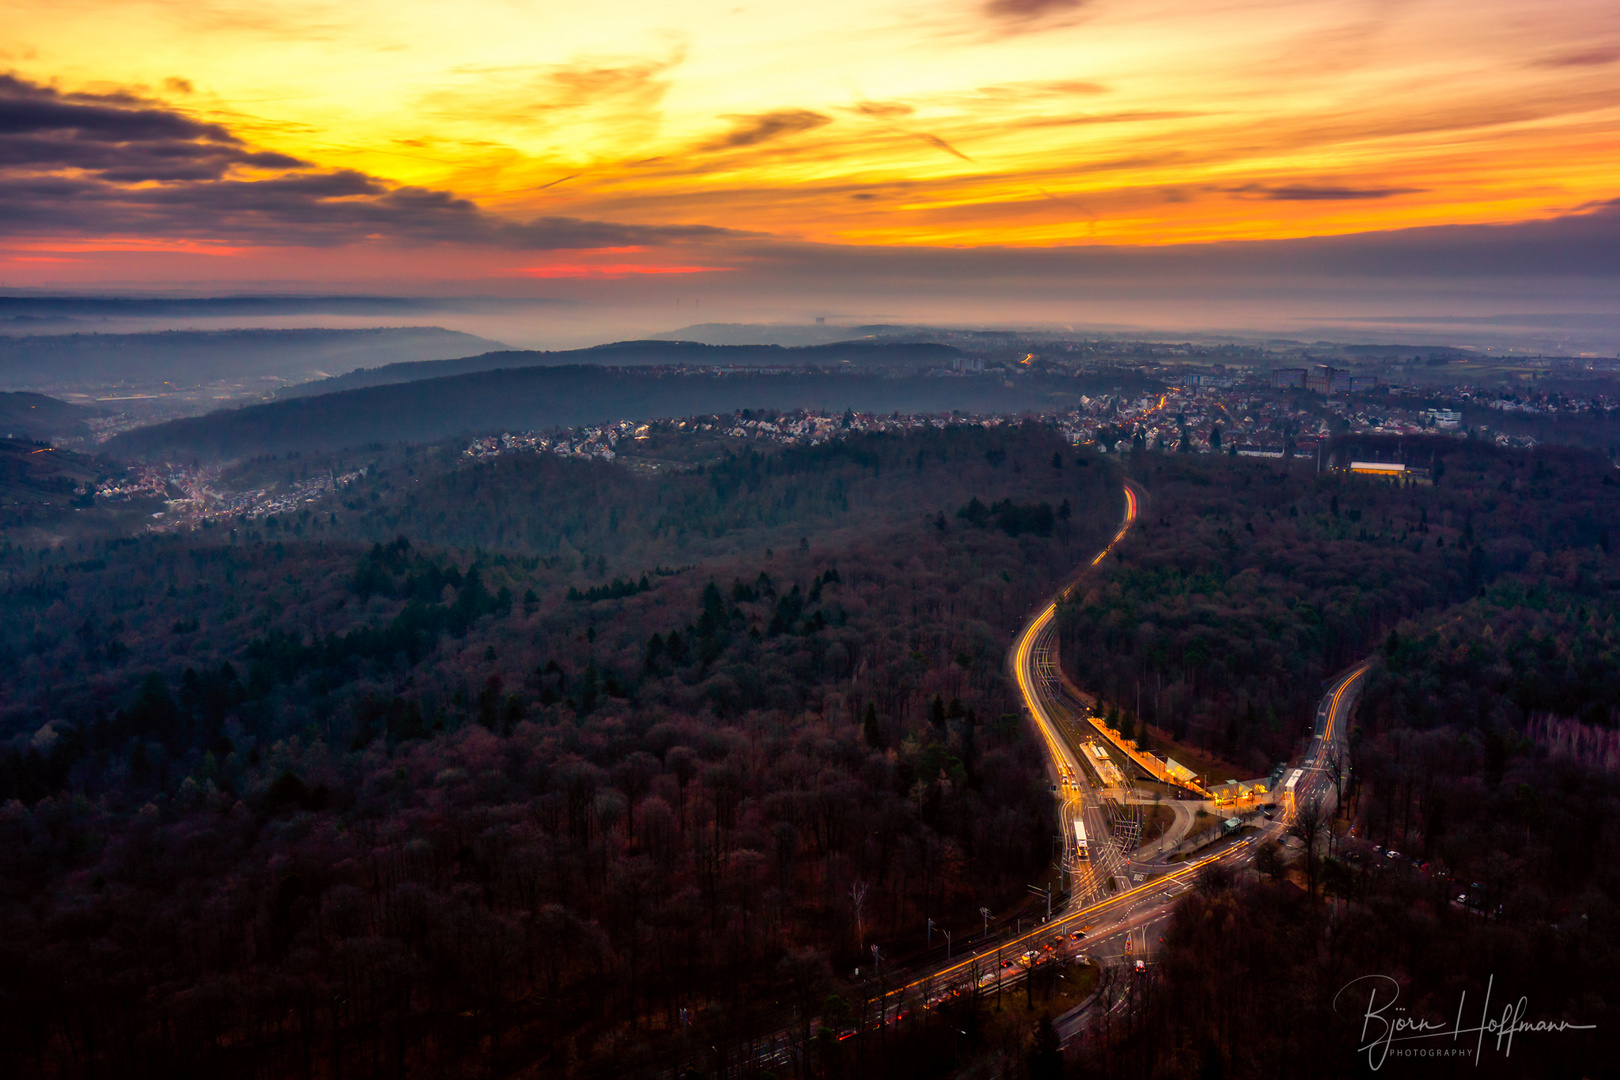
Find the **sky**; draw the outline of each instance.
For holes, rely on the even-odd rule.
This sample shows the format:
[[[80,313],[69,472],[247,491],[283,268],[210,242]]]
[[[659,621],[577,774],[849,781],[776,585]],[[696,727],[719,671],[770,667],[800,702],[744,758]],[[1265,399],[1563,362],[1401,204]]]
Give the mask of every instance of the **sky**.
[[[1186,310],[1247,297],[1309,296],[1316,313],[1410,306],[1481,313],[1499,307],[1613,306],[1620,193],[1620,6],[1608,0],[866,0],[793,5],[732,3],[311,0],[0,0],[0,287],[371,290],[551,296],[572,300],[709,311],[916,313],[941,309],[969,318]]]

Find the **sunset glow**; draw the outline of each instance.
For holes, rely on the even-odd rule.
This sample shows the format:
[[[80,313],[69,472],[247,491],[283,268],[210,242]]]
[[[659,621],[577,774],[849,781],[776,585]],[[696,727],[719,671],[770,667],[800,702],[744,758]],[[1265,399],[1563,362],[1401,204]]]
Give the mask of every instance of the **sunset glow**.
[[[28,142],[0,167],[10,263],[89,250],[231,253],[263,247],[447,243],[512,252],[493,271],[545,277],[696,273],[710,266],[638,256],[573,274],[568,265],[537,269],[522,250],[791,242],[863,246],[1029,247],[1174,244],[1332,235],[1432,225],[1496,223],[1555,217],[1613,198],[1620,157],[1620,17],[1602,0],[1536,5],[1495,0],[1429,0],[1421,3],[1140,0],[999,0],[945,4],[831,2],[809,6],[644,3],[192,3],[7,0],[0,63],[11,70],[11,106],[44,101],[163,116],[192,126],[169,136],[208,151],[184,169],[161,147],[146,162],[116,163],[140,146],[113,137],[80,154],[93,129],[12,123],[7,136]],[[98,190],[49,206],[56,190],[94,179]],[[206,188],[205,206],[178,207]]]

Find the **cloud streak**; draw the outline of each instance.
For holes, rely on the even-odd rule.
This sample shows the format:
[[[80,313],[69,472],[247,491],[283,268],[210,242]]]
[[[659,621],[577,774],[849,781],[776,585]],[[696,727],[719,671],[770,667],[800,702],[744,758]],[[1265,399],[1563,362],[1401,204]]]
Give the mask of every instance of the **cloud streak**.
[[[1072,12],[1084,6],[1084,0],[988,0],[981,9],[986,16],[993,19],[1017,22],[1023,22],[1043,18],[1054,14]]]
[[[1258,183],[1220,189],[1228,193],[1252,196],[1275,201],[1299,202],[1376,200],[1403,195],[1421,193],[1427,189],[1415,187],[1361,187],[1326,185],[1293,184],[1269,186]]]
[[[701,149],[711,152],[745,148],[815,129],[832,122],[831,118],[823,114],[801,109],[785,109],[750,115],[729,117],[734,123],[729,132],[702,145]]]

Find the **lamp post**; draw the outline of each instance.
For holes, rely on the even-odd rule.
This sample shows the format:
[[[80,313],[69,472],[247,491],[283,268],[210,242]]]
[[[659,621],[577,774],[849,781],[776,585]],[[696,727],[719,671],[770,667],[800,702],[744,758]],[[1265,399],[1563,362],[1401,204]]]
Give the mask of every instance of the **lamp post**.
[[[988,936],[988,923],[989,909],[986,907],[981,907],[979,911],[983,919],[984,925],[983,937],[987,940]]]

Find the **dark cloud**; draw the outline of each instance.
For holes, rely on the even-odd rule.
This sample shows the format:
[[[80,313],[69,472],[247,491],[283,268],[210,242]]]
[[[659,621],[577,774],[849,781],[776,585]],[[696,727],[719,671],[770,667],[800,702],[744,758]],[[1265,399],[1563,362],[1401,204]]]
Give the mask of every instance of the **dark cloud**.
[[[161,107],[142,107],[127,95],[66,94],[7,75],[0,75],[0,137],[32,133],[49,133],[70,138],[89,138],[108,141],[193,140],[221,145],[238,146],[240,141],[219,125],[199,122]]]
[[[0,234],[60,236],[129,235],[198,238],[282,245],[330,246],[376,239],[409,243],[466,243],[526,249],[553,249],[646,245],[734,235],[727,230],[696,226],[638,226],[553,217],[523,223],[496,217],[450,192],[394,184],[353,169],[321,169],[290,155],[254,149],[222,125],[196,120],[159,103],[126,94],[72,94],[0,74]]]
[[[750,147],[772,140],[810,130],[832,122],[829,116],[807,110],[777,110],[760,114],[730,117],[735,122],[731,131],[703,145],[702,149],[712,151]]]
[[[1531,66],[1551,68],[1604,66],[1620,61],[1620,47],[1613,44],[1551,55],[1534,61]]]
[[[865,116],[881,119],[891,119],[912,114],[915,110],[913,106],[902,102],[881,102],[863,101],[854,106],[855,111]]]
[[[1026,20],[1038,18],[1058,12],[1073,10],[1083,5],[1083,0],[989,0],[983,6],[984,13],[994,18],[1018,20]]]
[[[994,19],[1009,22],[1030,22],[1055,14],[1074,11],[1084,6],[1085,0],[987,0],[982,7],[983,13]]]
[[[1296,202],[1374,200],[1407,194],[1420,193],[1428,189],[1403,187],[1359,188],[1340,186],[1292,185],[1269,186],[1257,184],[1219,189],[1227,193],[1252,196],[1275,201],[1292,201]]]
[[[127,94],[68,94],[8,75],[0,75],[0,177],[16,171],[45,172],[72,170],[115,183],[219,179],[235,168],[284,169],[304,167],[307,163],[286,155],[253,151],[222,125],[199,121],[152,102],[144,101]]]

